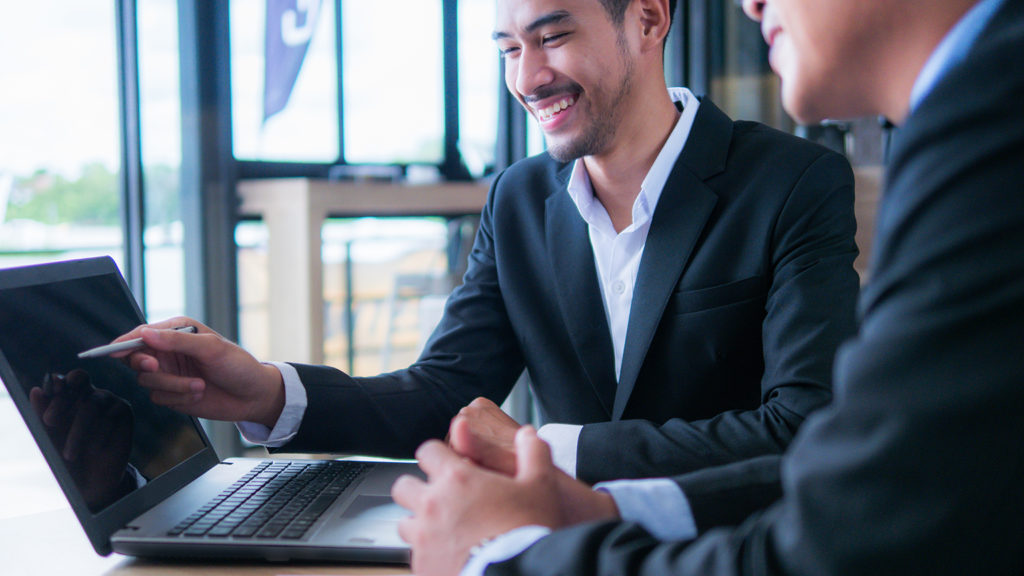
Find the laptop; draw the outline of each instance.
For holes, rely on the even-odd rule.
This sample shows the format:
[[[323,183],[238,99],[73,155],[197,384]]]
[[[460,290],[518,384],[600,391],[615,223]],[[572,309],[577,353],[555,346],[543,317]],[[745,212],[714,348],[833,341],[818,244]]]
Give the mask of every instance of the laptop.
[[[199,420],[151,402],[145,389],[137,385],[135,372],[121,361],[107,357],[78,359],[78,352],[107,343],[145,321],[113,259],[98,257],[0,270],[0,376],[95,550],[102,555],[116,552],[139,557],[213,558],[408,563],[409,546],[398,537],[397,524],[407,513],[390,499],[390,486],[403,473],[421,474],[413,462],[360,459],[323,460],[238,458],[219,460]]]

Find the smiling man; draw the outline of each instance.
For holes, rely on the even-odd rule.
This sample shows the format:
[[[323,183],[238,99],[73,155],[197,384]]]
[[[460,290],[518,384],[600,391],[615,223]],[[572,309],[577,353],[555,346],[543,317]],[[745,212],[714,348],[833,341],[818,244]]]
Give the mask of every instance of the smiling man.
[[[1024,120],[1024,0],[744,0],[745,12],[761,23],[773,68],[781,75],[784,106],[800,121],[881,113],[900,126],[892,146],[885,193],[878,217],[871,278],[860,299],[860,331],[837,354],[835,400],[810,417],[787,452],[684,475],[670,481],[676,490],[624,503],[565,478],[553,467],[548,447],[527,427],[516,434],[514,476],[481,469],[437,441],[424,444],[417,453],[430,481],[402,478],[392,490],[396,500],[415,512],[400,528],[413,547],[414,567],[419,574],[492,574],[867,575],[1024,574],[1024,421],[1020,414],[1024,396]]]
[[[663,71],[663,46],[671,24],[670,0],[498,0],[494,38],[504,60],[508,89],[541,124],[549,151],[517,163],[495,177],[462,285],[451,294],[442,318],[419,359],[409,368],[373,377],[352,377],[330,367],[293,364],[265,365],[193,320],[175,318],[154,327],[199,325],[199,335],[141,327],[123,338],[144,337],[148,347],[129,358],[155,401],[201,417],[237,420],[249,439],[290,451],[366,453],[408,457],[427,438],[451,436],[453,445],[477,461],[510,473],[515,464],[511,443],[517,426],[496,409],[525,369],[545,420],[554,423],[541,429],[566,473],[588,481],[676,474],[784,450],[807,415],[830,401],[832,358],[837,345],[853,331],[858,278],[852,265],[855,256],[852,173],[845,159],[834,152],[752,122],[733,122],[711,102],[680,88],[667,89]],[[458,411],[477,398],[472,407],[451,423]]]
[[[775,451],[786,444],[805,415],[827,401],[830,375],[827,354],[852,327],[848,306],[858,287],[850,263],[855,254],[849,168],[839,155],[751,122],[732,122],[708,100],[700,100],[686,89],[665,87],[662,54],[674,4],[663,0],[498,0],[494,39],[504,60],[507,88],[540,124],[548,152],[510,167],[498,180],[482,226],[484,237],[493,240],[497,265],[521,258],[506,251],[537,245],[513,276],[501,278],[518,339],[525,343],[526,363],[546,421],[559,423],[541,428],[563,470],[589,481],[680,472]],[[496,470],[514,471],[512,439],[518,426],[491,401],[476,400],[453,420],[448,439],[459,452]],[[519,305],[519,296],[548,283],[556,299]]]

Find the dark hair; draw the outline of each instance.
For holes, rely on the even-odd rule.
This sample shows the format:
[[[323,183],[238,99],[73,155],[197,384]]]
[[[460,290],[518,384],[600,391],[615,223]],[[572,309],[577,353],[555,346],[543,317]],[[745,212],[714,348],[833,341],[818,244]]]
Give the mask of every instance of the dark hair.
[[[612,22],[617,25],[621,25],[624,21],[625,12],[627,7],[634,0],[599,0],[608,14]],[[670,23],[674,22],[675,10],[677,4],[677,0],[669,0],[669,11]]]

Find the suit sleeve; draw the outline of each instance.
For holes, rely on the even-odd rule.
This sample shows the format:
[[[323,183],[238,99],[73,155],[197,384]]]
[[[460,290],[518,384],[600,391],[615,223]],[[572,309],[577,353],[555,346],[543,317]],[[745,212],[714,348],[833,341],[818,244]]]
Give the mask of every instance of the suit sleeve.
[[[570,574],[851,575],[1022,574],[1024,567],[1021,545],[1024,540],[1024,417],[1024,213],[1024,113],[1024,75],[1010,80],[1005,71],[1024,69],[1020,4],[1011,5],[1017,14],[1013,43],[959,69],[962,82],[945,81],[910,119],[895,143],[889,186],[879,214],[873,276],[862,300],[863,321],[858,336],[841,350],[836,362],[835,402],[810,417],[781,463],[782,499],[736,528],[713,529],[691,545],[658,542],[635,526],[616,523],[582,526],[552,534],[512,560],[492,567],[492,573]]]
[[[578,447],[577,477],[590,483],[615,478],[635,478],[676,475],[710,466],[783,452],[808,414],[830,401],[832,362],[839,344],[854,333],[859,279],[852,265],[857,253],[853,204],[853,178],[848,162],[837,153],[818,154],[797,177],[787,200],[778,214],[771,239],[771,277],[762,324],[764,370],[760,385],[760,406],[755,409],[728,411],[706,420],[690,421],[678,418],[659,424],[641,419],[584,425]]]
[[[447,432],[449,423],[458,410],[480,395],[501,402],[522,371],[524,362],[508,318],[499,285],[495,258],[493,212],[500,177],[492,187],[471,252],[463,282],[450,296],[439,324],[429,339],[420,358],[409,368],[374,377],[352,377],[332,367],[294,364],[306,389],[308,406],[295,438],[278,450],[302,452],[346,452],[410,458],[419,444],[430,438],[443,438]]]

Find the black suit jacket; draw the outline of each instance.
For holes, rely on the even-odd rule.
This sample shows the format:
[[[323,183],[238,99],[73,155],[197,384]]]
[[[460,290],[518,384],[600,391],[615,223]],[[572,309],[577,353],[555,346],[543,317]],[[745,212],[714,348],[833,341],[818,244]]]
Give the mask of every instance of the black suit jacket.
[[[638,274],[619,381],[615,377],[612,345],[586,225],[565,189],[573,165],[555,162],[546,154],[519,162],[496,178],[483,213],[463,284],[450,297],[442,319],[419,360],[408,369],[372,378],[353,378],[328,367],[297,366],[310,402],[296,439],[283,449],[355,451],[407,456],[426,438],[443,437],[454,414],[477,395],[501,402],[525,366],[546,421],[585,425],[578,446],[578,476],[587,480],[672,474],[783,450],[806,415],[830,400],[830,373],[835,347],[852,333],[858,280],[851,263],[855,257],[852,172],[841,155],[756,123],[732,121],[708,100],[702,101],[690,135],[656,206]]]
[[[966,61],[947,74],[910,116],[894,141],[886,191],[879,210],[871,279],[862,296],[860,333],[838,353],[834,403],[810,417],[785,455],[746,463],[745,476],[718,469],[680,478],[681,485],[694,489],[693,507],[706,533],[693,543],[659,543],[636,525],[613,523],[581,526],[553,534],[508,563],[492,567],[488,573],[778,575],[1018,575],[1024,573],[1024,318],[1024,1],[1009,0],[983,33]],[[771,474],[781,473],[782,499],[733,528],[707,528],[736,521],[741,506],[715,506],[732,492],[752,505],[771,494]],[[751,479],[752,489],[742,490],[743,478]]]

